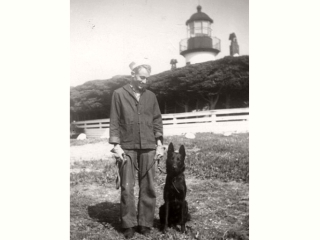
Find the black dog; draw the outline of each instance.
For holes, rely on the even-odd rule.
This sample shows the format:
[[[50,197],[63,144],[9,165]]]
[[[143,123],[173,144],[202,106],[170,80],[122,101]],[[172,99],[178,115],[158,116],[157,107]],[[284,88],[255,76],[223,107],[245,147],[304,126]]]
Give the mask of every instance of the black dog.
[[[166,165],[167,173],[166,181],[164,189],[164,199],[165,203],[159,209],[159,215],[161,224],[164,225],[163,229],[164,233],[169,225],[170,226],[180,224],[181,226],[181,232],[185,232],[185,223],[190,220],[190,216],[188,212],[188,204],[186,200],[185,201],[187,190],[184,173],[185,167],[184,161],[186,155],[184,146],[182,145],[179,150],[179,153],[175,152],[174,148],[172,143],[170,143],[168,148]]]

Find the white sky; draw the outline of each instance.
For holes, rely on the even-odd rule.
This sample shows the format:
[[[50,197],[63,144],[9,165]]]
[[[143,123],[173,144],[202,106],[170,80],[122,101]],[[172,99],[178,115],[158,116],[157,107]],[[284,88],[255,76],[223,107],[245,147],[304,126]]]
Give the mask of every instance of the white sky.
[[[185,23],[196,10],[199,3],[202,7],[202,11],[212,18],[214,22],[211,26],[213,30],[213,35],[221,40],[221,51],[216,58],[220,58],[229,55],[229,34],[235,32],[240,48],[240,55],[249,55],[249,0],[244,0],[126,0],[71,0],[70,7],[71,71],[71,77],[70,86],[77,86],[87,81],[99,79],[107,79],[117,75],[130,74],[129,63],[137,57],[149,57],[152,67],[152,75],[171,69],[170,61],[173,57],[178,60],[177,68],[185,66],[185,58],[179,54],[179,42],[187,37],[187,28]]]

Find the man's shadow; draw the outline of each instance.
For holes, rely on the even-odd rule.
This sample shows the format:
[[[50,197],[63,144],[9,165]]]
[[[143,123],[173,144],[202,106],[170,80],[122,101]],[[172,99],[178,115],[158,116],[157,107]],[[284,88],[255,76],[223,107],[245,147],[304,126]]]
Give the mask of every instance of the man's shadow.
[[[111,225],[116,231],[120,232],[121,230],[121,225],[119,217],[120,215],[120,203],[104,202],[91,206],[88,206],[88,213],[90,217],[91,218],[96,221],[103,224],[104,225],[107,223]]]
[[[120,203],[104,202],[91,206],[88,206],[88,213],[89,217],[98,222],[103,224],[104,225],[107,223],[111,225],[116,231],[120,232],[122,231],[120,219]],[[159,230],[161,226],[160,222],[161,221],[157,218],[154,219],[153,227]]]

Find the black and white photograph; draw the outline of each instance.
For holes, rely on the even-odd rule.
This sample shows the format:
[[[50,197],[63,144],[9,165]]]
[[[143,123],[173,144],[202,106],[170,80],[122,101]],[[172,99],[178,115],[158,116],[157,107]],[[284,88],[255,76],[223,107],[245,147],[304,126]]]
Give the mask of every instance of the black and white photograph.
[[[60,0],[52,1],[34,0],[24,1],[3,1],[0,8],[1,110],[1,171],[1,239],[66,240],[120,240],[124,239],[183,240],[274,240],[319,239],[320,194],[319,189],[319,147],[320,125],[318,84],[320,77],[317,41],[319,37],[319,3],[315,0],[296,1],[202,0]]]
[[[176,0],[172,1],[140,0],[102,1],[70,0],[70,240],[107,239],[186,239],[249,240],[249,0]]]

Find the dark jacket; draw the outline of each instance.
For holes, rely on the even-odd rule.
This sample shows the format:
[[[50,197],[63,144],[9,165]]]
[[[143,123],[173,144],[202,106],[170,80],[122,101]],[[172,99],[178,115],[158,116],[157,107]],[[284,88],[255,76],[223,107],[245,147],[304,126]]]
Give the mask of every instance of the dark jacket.
[[[161,137],[163,134],[162,118],[158,103],[155,95],[152,91],[147,90],[141,94],[139,101],[136,98],[129,84],[114,91],[112,98],[110,117],[110,134],[109,143],[119,143],[123,149],[155,149],[156,145],[156,138]]]

